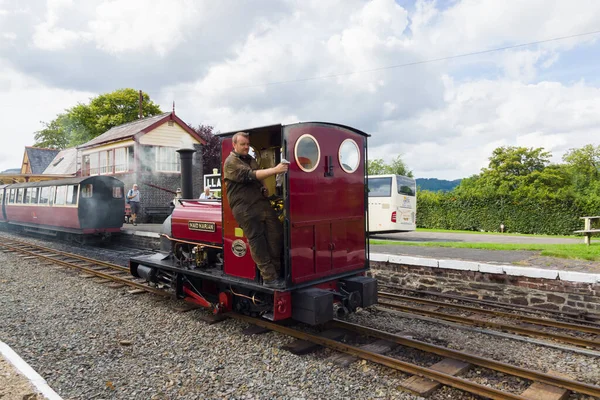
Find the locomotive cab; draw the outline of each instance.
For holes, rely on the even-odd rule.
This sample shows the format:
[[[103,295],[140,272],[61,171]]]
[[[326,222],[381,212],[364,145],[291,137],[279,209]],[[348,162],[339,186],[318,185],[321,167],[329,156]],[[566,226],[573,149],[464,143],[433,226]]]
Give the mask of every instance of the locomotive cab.
[[[375,279],[365,276],[368,266],[368,239],[366,233],[366,164],[367,134],[349,127],[327,123],[300,123],[289,125],[274,125],[244,130],[249,134],[251,152],[261,169],[273,167],[285,159],[290,162],[288,172],[280,176],[271,176],[263,181],[283,229],[281,275],[285,282],[285,288],[274,290],[262,285],[260,274],[252,258],[247,238],[233,216],[227,198],[227,186],[222,184],[222,202],[182,201],[182,207],[177,207],[170,219],[169,239],[172,243],[171,254],[152,257],[138,257],[130,261],[132,273],[153,282],[170,284],[179,296],[217,310],[233,310],[251,315],[259,315],[272,320],[294,319],[311,324],[323,323],[341,314],[374,304],[377,300],[377,287]],[[237,131],[220,134],[222,164],[233,149],[232,137]]]

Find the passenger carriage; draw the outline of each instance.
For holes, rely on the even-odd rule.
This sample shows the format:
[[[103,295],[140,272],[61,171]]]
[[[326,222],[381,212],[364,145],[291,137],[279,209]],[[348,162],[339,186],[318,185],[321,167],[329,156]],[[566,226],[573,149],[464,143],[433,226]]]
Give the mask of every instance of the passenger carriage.
[[[291,318],[311,324],[320,324],[333,318],[336,314],[355,311],[357,307],[366,307],[376,302],[377,290],[375,279],[365,276],[368,269],[368,239],[366,233],[366,209],[367,205],[366,166],[367,134],[350,127],[328,123],[299,123],[288,125],[274,125],[249,129],[251,150],[261,168],[274,167],[284,158],[290,161],[289,172],[280,178],[270,177],[264,181],[271,195],[271,204],[278,213],[284,229],[282,266],[285,288],[274,290],[262,285],[260,275],[251,256],[247,239],[231,213],[224,185],[222,201],[181,200],[163,226],[163,253],[132,258],[130,264],[131,273],[154,283],[171,287],[178,296],[218,311],[231,310],[275,320]],[[231,138],[235,132],[221,134],[222,164],[232,150]],[[182,179],[185,184],[188,168],[182,151]],[[190,191],[183,186],[184,199]]]
[[[120,232],[123,221],[125,203],[124,198],[124,185],[120,180],[106,176],[94,176],[7,185],[0,189],[4,198],[2,210],[4,218],[7,224],[18,229],[55,235],[61,233],[72,235],[98,235],[106,237],[115,232]]]

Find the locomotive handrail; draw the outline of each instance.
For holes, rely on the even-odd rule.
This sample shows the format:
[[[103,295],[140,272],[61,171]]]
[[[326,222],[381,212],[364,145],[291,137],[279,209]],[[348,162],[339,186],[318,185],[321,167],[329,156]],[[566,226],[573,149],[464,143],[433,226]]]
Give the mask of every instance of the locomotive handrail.
[[[163,233],[164,234],[160,234],[161,237],[164,237],[171,241],[175,241],[179,243],[183,243],[187,244],[196,245],[200,247],[208,247],[218,249],[223,249],[223,247],[221,246],[212,245],[208,244],[194,242],[176,239],[173,238],[168,235]]]

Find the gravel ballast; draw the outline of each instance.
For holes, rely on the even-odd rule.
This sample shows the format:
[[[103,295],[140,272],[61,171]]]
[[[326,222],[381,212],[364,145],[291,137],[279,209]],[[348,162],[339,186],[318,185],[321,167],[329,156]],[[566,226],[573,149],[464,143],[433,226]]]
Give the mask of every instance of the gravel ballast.
[[[270,398],[293,399],[414,399],[421,398],[398,390],[400,382],[408,376],[368,362],[356,362],[344,367],[327,361],[333,351],[323,350],[306,356],[296,356],[279,348],[294,339],[275,333],[247,336],[242,333],[246,325],[231,319],[211,325],[199,319],[206,311],[198,310],[183,313],[173,310],[182,305],[181,301],[163,299],[149,294],[131,295],[124,289],[113,289],[80,277],[75,273],[33,260],[24,260],[14,254],[0,253],[0,339],[10,346],[43,377],[54,390],[66,399],[263,399]],[[394,332],[403,332],[416,338],[457,349],[468,349],[473,353],[542,371],[555,371],[592,384],[600,384],[600,359],[502,338],[498,338],[413,319],[402,318],[384,311],[374,309],[362,311],[351,317],[351,321]],[[430,399],[474,399],[471,395],[449,388],[441,388]],[[112,262],[119,262],[118,254],[111,251]],[[84,249],[92,258],[94,250]],[[586,399],[583,395],[569,399]]]

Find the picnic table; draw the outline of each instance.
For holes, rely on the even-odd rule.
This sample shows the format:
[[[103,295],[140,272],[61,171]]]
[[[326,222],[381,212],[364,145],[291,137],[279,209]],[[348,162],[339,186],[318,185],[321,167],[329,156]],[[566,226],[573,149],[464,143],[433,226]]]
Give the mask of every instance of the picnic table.
[[[595,233],[600,233],[600,229],[594,228],[593,230],[592,226],[594,221],[600,221],[600,216],[591,216],[587,217],[579,217],[584,220],[584,230],[578,230],[573,233],[580,233],[584,234],[584,241],[586,245],[590,245],[591,235]]]

